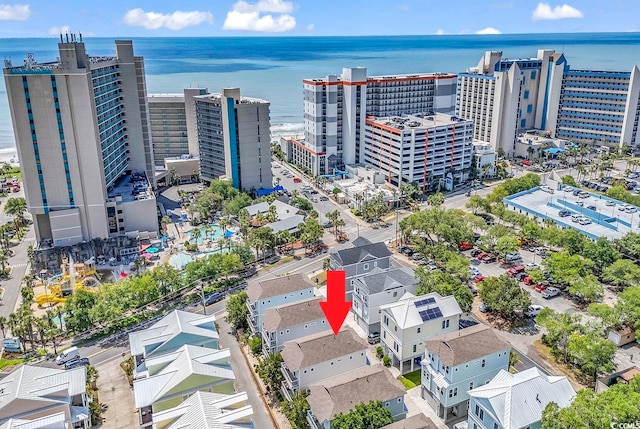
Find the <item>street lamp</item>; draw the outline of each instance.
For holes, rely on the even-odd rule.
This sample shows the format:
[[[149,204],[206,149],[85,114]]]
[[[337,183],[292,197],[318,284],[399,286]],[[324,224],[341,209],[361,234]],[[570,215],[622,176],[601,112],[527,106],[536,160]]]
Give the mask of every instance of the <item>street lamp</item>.
[[[201,284],[197,287],[196,288],[199,293],[200,293],[200,297],[202,300],[203,313],[205,316],[207,315],[206,308],[204,290],[204,286],[205,285]]]

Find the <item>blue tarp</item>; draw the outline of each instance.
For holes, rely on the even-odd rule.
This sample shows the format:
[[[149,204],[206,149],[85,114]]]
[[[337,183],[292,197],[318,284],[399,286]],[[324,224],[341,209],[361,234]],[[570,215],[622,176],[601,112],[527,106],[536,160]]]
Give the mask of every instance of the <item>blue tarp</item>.
[[[235,233],[234,231],[226,230],[225,229],[224,238],[228,238],[234,235]]]
[[[280,185],[279,185],[272,188],[264,189],[260,189],[256,190],[257,196],[261,196],[268,195],[274,192],[280,191],[284,191],[284,187]]]
[[[155,247],[150,247],[146,249],[147,254],[148,253],[152,253],[151,254],[159,252],[159,249]]]
[[[562,153],[567,152],[563,149],[559,148],[547,148],[549,149],[545,149],[544,152],[547,153],[554,155],[560,153]]]

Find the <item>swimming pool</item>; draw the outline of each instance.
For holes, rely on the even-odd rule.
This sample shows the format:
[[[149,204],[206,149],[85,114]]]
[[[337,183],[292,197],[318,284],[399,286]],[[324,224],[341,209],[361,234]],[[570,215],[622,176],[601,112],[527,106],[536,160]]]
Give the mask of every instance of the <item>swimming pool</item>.
[[[169,264],[178,270],[183,270],[187,264],[196,260],[196,259],[200,259],[212,254],[223,252],[221,253],[225,253],[229,251],[229,248],[224,248],[208,252],[203,252],[199,253],[189,254],[182,252],[176,254],[171,256],[169,260]]]
[[[209,240],[216,242],[215,241],[223,237],[223,233],[222,228],[215,224],[196,228],[201,232],[195,241],[199,246]],[[187,232],[188,237],[190,242],[193,244],[194,240],[192,237],[192,230]]]

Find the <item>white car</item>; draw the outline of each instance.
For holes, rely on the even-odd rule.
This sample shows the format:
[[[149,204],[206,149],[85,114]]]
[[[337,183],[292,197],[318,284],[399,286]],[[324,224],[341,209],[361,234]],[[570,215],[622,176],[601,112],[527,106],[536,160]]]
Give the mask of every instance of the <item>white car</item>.
[[[540,269],[540,265],[536,263],[529,263],[525,265],[525,269],[528,270]]]
[[[479,269],[474,267],[472,267],[469,269],[469,273],[470,273],[472,277],[477,277],[475,276],[481,275],[481,273]]]
[[[528,309],[524,314],[528,317],[535,317],[542,311],[543,307],[539,305],[531,305]]]
[[[582,225],[588,225],[592,223],[593,222],[589,219],[584,217],[579,219],[579,224]]]
[[[612,201],[610,201],[610,200],[606,202],[605,205],[608,206],[615,206],[616,204],[616,202]]]
[[[549,299],[554,297],[560,294],[560,290],[558,288],[552,287],[548,287],[548,288],[544,290],[541,294],[544,299]]]

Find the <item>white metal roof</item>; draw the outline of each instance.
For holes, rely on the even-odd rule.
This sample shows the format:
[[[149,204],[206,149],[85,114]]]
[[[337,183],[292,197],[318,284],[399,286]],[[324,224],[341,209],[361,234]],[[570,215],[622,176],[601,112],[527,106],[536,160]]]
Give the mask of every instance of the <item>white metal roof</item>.
[[[175,352],[146,359],[147,377],[134,381],[134,395],[136,407],[140,408],[151,405],[162,399],[186,380],[193,375],[197,376],[199,385],[203,386],[217,381],[234,380],[235,376],[229,363],[230,353],[229,349],[219,350],[188,345],[184,345]],[[189,390],[194,391],[198,390],[197,385]]]
[[[230,395],[198,391],[177,406],[154,414],[153,419],[154,425],[166,424],[165,429],[204,429],[223,428],[227,429],[240,428],[254,428],[251,418],[253,414],[251,405],[247,405],[247,392],[242,392]]]
[[[407,292],[403,295],[402,299],[394,303],[383,305],[379,308],[391,317],[401,329],[405,329],[431,322],[432,320],[436,320],[462,314],[462,311],[457,302],[454,296],[449,296],[443,297],[435,291],[426,295],[416,296]],[[442,317],[435,318],[424,322],[420,314],[420,310],[430,307],[428,306],[441,309]],[[432,297],[436,302],[425,307],[418,308],[415,304],[416,301],[427,299]]]
[[[469,391],[469,395],[482,405],[504,429],[515,429],[529,426],[541,420],[543,410],[549,402],[556,402],[561,408],[568,406],[577,394],[565,376],[547,376],[534,367],[519,373],[512,374],[502,369],[488,384]]]
[[[211,315],[207,316],[178,310],[175,310],[164,317],[150,327],[144,330],[131,333],[129,336],[131,355],[135,356],[144,354],[146,348],[153,346],[153,352],[157,351],[161,353],[171,351],[180,346],[179,340],[176,347],[170,347],[170,350],[164,350],[162,345],[168,345],[168,342],[183,334],[187,334],[191,337],[189,343],[193,344],[195,342],[193,337],[200,337],[204,343],[219,338],[218,334],[215,327],[215,316]]]

